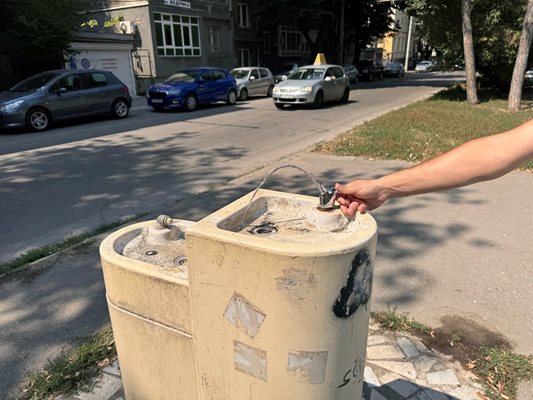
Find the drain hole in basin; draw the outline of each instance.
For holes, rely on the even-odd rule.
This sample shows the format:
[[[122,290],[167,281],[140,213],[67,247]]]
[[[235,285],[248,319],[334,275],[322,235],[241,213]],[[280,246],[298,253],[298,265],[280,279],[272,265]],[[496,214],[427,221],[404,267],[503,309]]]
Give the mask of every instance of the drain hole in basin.
[[[187,257],[183,256],[179,256],[181,257],[177,257],[174,261],[174,264],[178,266],[183,266],[187,264]]]
[[[276,226],[270,223],[268,223],[264,224],[258,225],[254,227],[248,231],[252,234],[257,235],[269,235],[277,233],[278,229]]]

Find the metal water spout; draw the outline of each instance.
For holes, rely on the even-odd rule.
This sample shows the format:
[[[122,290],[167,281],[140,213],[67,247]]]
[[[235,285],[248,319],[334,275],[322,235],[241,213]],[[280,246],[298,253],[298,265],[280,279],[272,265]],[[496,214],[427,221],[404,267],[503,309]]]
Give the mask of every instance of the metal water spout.
[[[321,183],[320,185],[319,205],[318,208],[325,211],[335,208],[335,203],[337,191],[334,187],[325,188]]]
[[[304,169],[296,165],[292,164],[284,164],[277,167],[267,174],[262,181],[257,187],[254,192],[249,202],[249,203],[242,216],[242,224],[244,225],[245,218],[248,212],[254,198],[257,192],[263,185],[266,181],[269,176],[273,174],[280,169],[285,168],[293,168],[298,170],[304,173],[315,184],[319,191],[319,202],[318,209],[324,211],[335,209],[334,205],[337,191],[334,187],[325,188],[322,184],[317,182],[315,178],[308,172]]]

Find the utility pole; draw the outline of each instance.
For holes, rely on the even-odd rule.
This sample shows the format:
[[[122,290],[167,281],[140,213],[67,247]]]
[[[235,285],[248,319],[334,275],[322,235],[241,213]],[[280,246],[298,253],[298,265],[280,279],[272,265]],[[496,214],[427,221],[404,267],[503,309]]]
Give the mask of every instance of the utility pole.
[[[409,25],[407,39],[407,45],[405,59],[405,70],[406,72],[409,68],[409,59],[411,43],[412,29],[413,20],[413,16],[409,16]]]
[[[341,0],[340,25],[340,53],[339,64],[344,64],[344,18],[345,20],[344,13],[344,0]]]

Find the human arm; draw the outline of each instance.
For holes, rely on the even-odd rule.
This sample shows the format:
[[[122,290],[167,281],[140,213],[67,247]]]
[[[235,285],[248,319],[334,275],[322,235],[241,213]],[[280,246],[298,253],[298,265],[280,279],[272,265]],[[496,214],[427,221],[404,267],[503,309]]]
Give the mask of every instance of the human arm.
[[[410,168],[395,172],[374,180],[356,180],[343,185],[337,184],[337,200],[344,214],[350,216],[357,211],[362,212],[372,210],[378,207],[390,198],[443,190],[468,185],[476,182],[494,179],[507,173],[533,157],[533,119],[509,131],[469,141],[448,152]]]

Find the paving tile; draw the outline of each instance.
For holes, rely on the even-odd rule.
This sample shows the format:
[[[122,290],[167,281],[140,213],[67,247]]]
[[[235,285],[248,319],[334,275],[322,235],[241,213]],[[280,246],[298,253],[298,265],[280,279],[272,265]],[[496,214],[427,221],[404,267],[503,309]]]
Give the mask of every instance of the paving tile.
[[[366,366],[364,372],[364,379],[367,383],[368,384],[372,386],[378,387],[380,386],[380,382],[378,378],[372,369],[373,368]]]
[[[454,371],[450,369],[446,369],[446,370],[429,373],[427,377],[428,384],[433,385],[459,385],[460,383]]]
[[[367,340],[367,346],[372,346],[385,343],[389,341],[390,340],[385,337],[380,335],[370,335]]]
[[[370,360],[380,360],[393,359],[400,360],[405,358],[405,357],[401,350],[397,346],[391,345],[379,345],[377,346],[372,346],[367,348],[367,358]]]
[[[79,400],[106,400],[112,397],[118,391],[122,389],[122,383],[120,379],[116,377],[109,375],[105,374],[96,382],[96,389],[91,392],[87,393],[81,393],[77,395]]]
[[[405,337],[401,337],[397,339],[397,342],[403,352],[408,359],[416,357],[420,355],[420,353],[413,343],[407,338]]]
[[[374,389],[371,390],[370,400],[387,400],[387,398],[385,397],[376,390]]]
[[[383,361],[371,361],[372,364],[389,371],[395,372],[403,376],[412,380],[416,379],[417,375],[416,371],[412,363],[408,362]]]
[[[440,391],[426,388],[422,391],[432,400],[450,400],[450,398],[444,393]]]
[[[450,395],[459,400],[479,400],[478,392],[479,390],[475,388],[468,386],[464,386],[464,385],[456,388],[449,393]]]
[[[405,380],[406,379],[402,379],[400,380],[395,380],[387,384],[387,386],[405,398],[407,398],[418,390],[420,388],[416,385],[412,384],[412,383]]]
[[[429,372],[433,366],[433,365],[437,363],[438,361],[436,358],[423,355],[424,356],[420,356],[416,361],[415,359],[415,366],[416,366],[423,372]]]
[[[107,374],[114,375],[112,376],[120,377],[120,369],[119,367],[118,360],[115,360],[114,362],[103,369],[103,372]]]
[[[393,372],[389,372],[380,377],[380,381],[382,385],[385,385],[396,380],[399,380],[404,379],[403,377],[396,373]]]
[[[410,339],[413,343],[419,352],[424,353],[430,352],[430,350],[424,345],[420,339],[416,338],[412,337],[414,338],[410,338]]]

